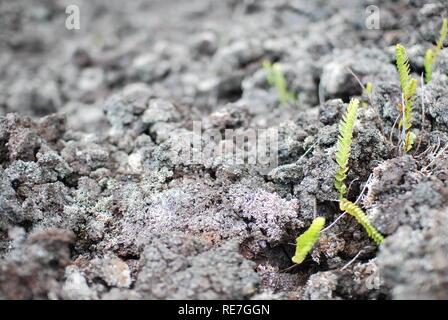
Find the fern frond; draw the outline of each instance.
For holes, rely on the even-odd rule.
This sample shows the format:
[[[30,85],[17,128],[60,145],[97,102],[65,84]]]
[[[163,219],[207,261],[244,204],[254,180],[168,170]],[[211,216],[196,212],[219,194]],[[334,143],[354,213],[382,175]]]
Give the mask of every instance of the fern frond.
[[[405,138],[405,148],[406,152],[407,152],[411,149],[415,139],[416,138],[416,134],[412,132],[408,131]]]
[[[273,70],[272,65],[270,61],[265,60],[263,63],[263,67],[266,73],[266,77],[269,84],[269,85],[273,86],[274,84],[275,79]]]
[[[411,78],[408,83],[403,93],[404,93],[404,97],[406,102],[408,102],[413,99],[413,98],[415,94],[417,85],[417,81],[415,78]]]
[[[442,26],[440,32],[440,36],[438,40],[437,39],[436,44],[433,49],[429,49],[426,51],[424,67],[425,67],[425,83],[427,83],[431,81],[432,75],[432,68],[435,62],[437,57],[442,49],[443,49],[443,45],[448,33],[448,21],[445,17],[442,22]]]
[[[371,82],[368,82],[366,86],[363,91],[366,93],[371,94],[373,90],[373,87]]]
[[[399,127],[403,127],[403,132],[402,138],[404,151],[407,152],[411,149],[416,134],[411,134],[407,131],[412,127],[411,120],[412,122],[413,101],[416,90],[417,84],[417,80],[411,77],[410,73],[410,69],[409,60],[405,48],[401,44],[397,44],[396,49],[396,58],[397,68],[399,73],[404,105],[400,105],[398,106],[402,115],[402,119],[399,123]]]
[[[436,43],[437,50],[439,51],[443,49],[443,45],[448,33],[448,22],[447,18],[444,18],[442,22],[442,26],[440,32],[440,36]],[[438,55],[438,52],[437,53]]]
[[[278,99],[280,103],[285,103],[289,101],[296,101],[297,98],[295,94],[292,93],[287,90],[287,82],[281,70],[280,64],[277,62],[272,64],[272,63],[268,61],[263,61],[263,67],[266,73],[267,80],[270,85],[276,87],[278,94]]]
[[[408,84],[405,93],[405,101],[406,105],[405,105],[402,123],[406,133],[404,140],[404,149],[407,153],[412,147],[416,135],[408,130],[412,127],[411,123],[413,114],[413,99],[416,91],[417,81],[416,79],[412,78]]]
[[[408,57],[405,49],[401,44],[397,44],[396,49],[396,63],[398,71],[400,76],[400,80],[402,91],[403,93],[406,88],[411,77],[410,76],[410,66]]]
[[[342,199],[340,203],[340,209],[347,212],[351,215],[355,217],[358,222],[362,225],[369,235],[377,244],[381,244],[384,240],[384,238],[369,221],[366,215],[359,206],[346,199]]]
[[[335,176],[334,187],[338,190],[340,199],[341,197],[342,199],[347,191],[347,188],[344,182],[347,176],[347,173],[349,169],[348,162],[350,155],[352,138],[353,134],[353,130],[357,115],[357,111],[359,106],[359,99],[352,99],[349,104],[346,112],[343,116],[339,124],[339,135],[337,145],[336,157],[336,161],[339,166]]]
[[[403,107],[400,103],[399,108],[402,114],[402,119],[399,123],[399,127],[404,126],[405,130],[408,130],[412,125],[411,126],[412,116],[412,112],[414,108],[413,105],[413,99],[416,91],[417,81],[416,79],[411,79],[411,81],[409,82],[404,94],[403,93],[405,105],[403,110]]]
[[[428,49],[426,52],[424,65],[425,73],[425,83],[427,83],[431,81],[432,75],[432,65],[434,64],[435,60],[434,52],[432,49]]]
[[[297,264],[302,263],[305,259],[307,255],[312,248],[319,237],[321,231],[325,224],[325,217],[316,217],[308,229],[301,235],[296,239],[296,243],[297,243],[295,255],[292,257],[292,261]]]

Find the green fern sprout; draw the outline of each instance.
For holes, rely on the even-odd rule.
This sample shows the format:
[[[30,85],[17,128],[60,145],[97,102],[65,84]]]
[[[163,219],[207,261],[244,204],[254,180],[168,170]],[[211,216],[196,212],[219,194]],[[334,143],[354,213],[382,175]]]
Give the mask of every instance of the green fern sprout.
[[[402,103],[398,105],[400,111],[402,115],[402,119],[399,123],[399,127],[403,130],[402,136],[403,142],[403,148],[405,152],[408,152],[412,147],[415,138],[415,134],[409,131],[412,125],[411,122],[412,121],[413,101],[416,90],[417,80],[410,76],[410,69],[409,60],[405,48],[401,44],[397,44],[396,49],[396,58],[397,68],[400,76],[400,80],[403,98]]]
[[[307,255],[311,250],[315,243],[318,239],[320,235],[320,231],[321,231],[325,224],[325,217],[316,217],[313,221],[309,228],[301,235],[296,239],[296,243],[297,243],[295,255],[292,257],[292,261],[297,264],[301,264],[305,259]]]
[[[371,82],[368,82],[366,86],[363,87],[363,94],[366,94],[370,96],[371,97],[371,95],[373,91],[373,87]],[[361,104],[363,108],[366,108],[368,106],[367,102],[362,102]],[[368,99],[372,100],[371,99],[371,98]]]
[[[268,83],[272,86],[276,87],[278,94],[278,98],[280,103],[285,103],[289,101],[293,102],[297,99],[296,95],[292,93],[287,90],[287,83],[285,78],[283,74],[279,63],[272,63],[268,61],[263,61],[263,68],[265,69]]]
[[[358,222],[362,225],[367,232],[370,237],[379,245],[384,241],[384,238],[369,221],[366,215],[359,206],[346,199],[342,199],[340,203],[340,209],[347,212],[351,215],[355,217]]]
[[[372,83],[370,82],[369,81],[363,90],[365,93],[370,94],[372,93],[373,89]]]
[[[411,77],[410,74],[410,69],[409,60],[405,49],[401,44],[397,44],[396,47],[396,60],[397,68],[399,73],[401,86],[403,91],[407,86],[409,82]]]
[[[265,60],[263,63],[263,67],[266,73],[266,77],[268,82],[271,86],[274,86],[275,84],[275,74],[273,68],[273,64],[269,61]],[[275,63],[274,64],[275,66]]]
[[[426,51],[424,67],[425,67],[425,83],[427,83],[431,81],[432,75],[432,68],[435,62],[437,57],[442,49],[443,49],[443,45],[448,33],[448,21],[445,17],[442,22],[442,27],[441,27],[439,40],[436,41],[436,46],[435,44],[434,49],[429,49]]]
[[[440,35],[439,39],[436,44],[436,47],[439,53],[443,48],[443,45],[446,38],[448,34],[448,22],[447,18],[444,18],[442,22],[442,26],[440,31]]]
[[[359,99],[352,99],[349,104],[346,112],[341,120],[339,124],[339,135],[337,144],[336,161],[339,166],[335,176],[334,185],[339,193],[339,199],[343,199],[347,191],[347,187],[344,182],[347,176],[347,173],[349,169],[348,164],[349,156],[350,158],[351,145],[353,134],[353,130],[357,115],[359,104]]]
[[[424,65],[425,71],[425,83],[427,83],[431,81],[432,75],[432,67],[435,62],[435,59],[434,52],[432,49],[428,49],[426,52]]]
[[[345,185],[345,181],[349,169],[348,162],[350,155],[353,132],[354,125],[357,117],[357,113],[359,106],[359,99],[351,99],[346,111],[339,124],[339,135],[337,144],[336,161],[339,166],[335,176],[334,186],[339,193],[340,209],[347,212],[355,217],[359,223],[363,226],[376,243],[380,244],[384,239],[380,233],[370,223],[364,212],[355,204],[344,198],[347,191],[347,186]],[[402,67],[406,68],[406,64],[404,64]],[[408,81],[410,80],[403,79],[403,81]],[[316,240],[319,235],[317,232]],[[404,79],[407,74],[404,73]]]

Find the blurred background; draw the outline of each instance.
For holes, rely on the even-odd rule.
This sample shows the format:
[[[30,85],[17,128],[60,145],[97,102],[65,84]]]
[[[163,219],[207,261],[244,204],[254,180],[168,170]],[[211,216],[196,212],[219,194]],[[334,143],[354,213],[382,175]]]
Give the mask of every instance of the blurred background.
[[[406,43],[411,57],[416,56],[417,70],[422,67],[425,47],[436,38],[441,17],[447,10],[444,4],[413,0],[391,1],[337,0],[333,1],[281,0],[272,1],[258,0],[132,0],[128,1],[110,0],[81,1],[69,0],[0,0],[0,115],[12,112],[38,117],[55,112],[67,113],[69,123],[73,128],[91,131],[102,128],[105,123],[101,113],[106,99],[113,93],[132,83],[143,83],[157,96],[185,106],[192,116],[210,112],[219,106],[231,102],[243,104],[254,114],[259,126],[274,124],[296,113],[294,108],[284,106],[277,109],[275,93],[267,86],[261,65],[264,60],[280,61],[291,91],[298,94],[297,108],[311,108],[319,104],[319,99],[340,98],[347,101],[349,96],[360,93],[361,89],[346,71],[348,66],[366,82],[390,77],[393,72],[393,45],[399,42]],[[71,15],[65,10],[71,5],[79,7],[79,29],[68,30],[66,24]],[[379,28],[369,29],[369,16],[366,10],[370,4],[379,9]]]

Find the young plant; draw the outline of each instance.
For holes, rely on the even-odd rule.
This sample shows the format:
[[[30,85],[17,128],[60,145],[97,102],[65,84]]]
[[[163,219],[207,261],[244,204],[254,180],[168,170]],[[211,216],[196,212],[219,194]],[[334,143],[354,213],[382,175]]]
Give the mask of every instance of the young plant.
[[[436,44],[433,49],[429,49],[426,51],[424,67],[425,67],[425,83],[427,83],[431,81],[432,75],[432,68],[435,62],[437,57],[442,49],[443,49],[443,45],[448,33],[448,19],[444,18],[442,22],[442,27],[441,27],[439,40],[436,41]]]
[[[384,241],[384,238],[369,221],[366,215],[359,206],[346,199],[342,199],[340,203],[340,209],[347,212],[351,215],[355,217],[358,222],[362,225],[367,232],[370,237],[379,245]]]
[[[373,90],[373,87],[371,82],[367,83],[367,84],[363,91],[366,93],[371,94]]]
[[[431,81],[432,75],[432,67],[435,62],[435,57],[434,52],[432,49],[428,49],[426,52],[425,57],[424,67],[425,71],[425,83],[427,83]]]
[[[363,93],[368,95],[369,96],[370,104],[372,104],[372,97],[373,87],[371,82],[368,82],[366,86],[364,87],[363,85]],[[362,107],[365,108],[366,108],[368,104],[366,102],[362,102]]]
[[[296,239],[296,243],[297,243],[295,255],[292,257],[292,261],[297,264],[301,264],[305,259],[307,255],[311,250],[318,239],[321,231],[325,224],[325,217],[316,217],[313,221],[309,228],[301,235]]]
[[[384,239],[381,235],[368,220],[368,219],[364,212],[355,204],[346,199],[345,195],[347,192],[347,188],[345,184],[345,180],[349,169],[348,162],[350,155],[351,145],[354,125],[356,120],[358,107],[359,107],[359,100],[355,99],[352,99],[349,104],[345,113],[339,124],[339,136],[337,144],[336,160],[339,166],[335,176],[334,186],[339,193],[340,209],[347,212],[355,217],[358,222],[365,228],[369,236],[379,245]]]
[[[357,115],[359,104],[359,99],[352,99],[349,104],[346,112],[341,120],[339,124],[339,135],[337,144],[336,161],[338,163],[339,167],[335,176],[334,186],[339,193],[339,199],[343,199],[347,191],[347,187],[344,182],[347,176],[347,173],[349,169],[348,164],[349,156],[350,158],[351,145],[353,134],[353,130]]]
[[[278,94],[278,99],[280,103],[285,103],[289,101],[293,102],[296,101],[296,96],[292,93],[287,90],[287,83],[285,78],[281,70],[280,64],[277,62],[272,64],[272,63],[268,61],[263,61],[263,67],[266,72],[267,79],[269,84],[276,87]]]
[[[413,105],[413,101],[416,90],[417,80],[410,76],[410,69],[409,60],[405,48],[401,44],[397,44],[396,49],[396,60],[397,68],[399,73],[402,92],[402,103],[397,105],[403,118],[399,123],[399,127],[402,128],[402,134],[403,148],[404,152],[408,152],[412,147],[415,137],[416,137],[414,133],[410,131],[412,118]]]

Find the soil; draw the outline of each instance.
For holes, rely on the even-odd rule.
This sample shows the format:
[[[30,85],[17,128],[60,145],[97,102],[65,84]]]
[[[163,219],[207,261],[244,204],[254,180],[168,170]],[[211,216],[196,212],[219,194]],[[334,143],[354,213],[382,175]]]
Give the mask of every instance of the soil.
[[[1,0],[0,5],[0,299],[448,299],[448,50],[440,51],[430,83],[421,86],[425,52],[438,40],[442,17],[448,15],[445,1],[276,0],[164,1],[74,0]],[[338,124],[351,97],[362,100],[354,132],[347,182],[351,185],[347,198],[358,203],[386,240],[378,247],[351,215],[345,215],[321,235],[306,261],[292,268],[296,238],[307,229],[316,215],[326,217],[327,227],[341,215],[333,182],[337,166],[335,159]],[[278,161],[272,168],[248,162],[236,164],[228,153],[187,161],[176,156],[188,136],[207,144],[193,129],[196,122],[217,133],[222,144],[234,142],[223,134],[230,129],[242,136],[260,128],[278,132]],[[408,153],[400,151],[396,119],[401,96],[399,76],[395,66],[395,44],[402,43],[409,54],[412,76],[419,79],[411,129],[417,136],[413,147]],[[289,90],[299,96],[295,102],[279,103],[277,90],[269,85],[263,65],[263,60],[279,61]],[[380,29],[366,28],[366,7],[372,4],[380,8]],[[80,30],[66,29],[67,5],[80,7]],[[254,147],[249,140],[243,146],[251,156]],[[373,92],[366,93],[362,86],[372,83]]]

